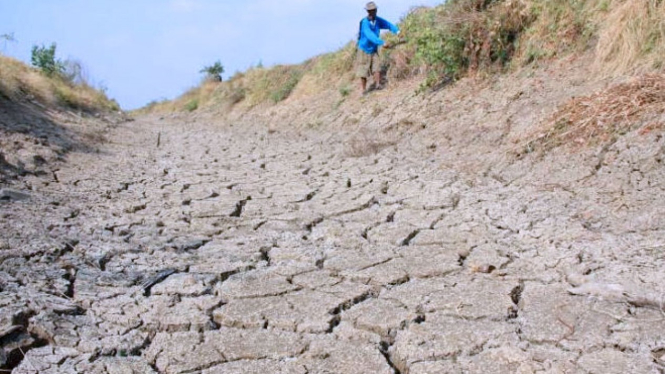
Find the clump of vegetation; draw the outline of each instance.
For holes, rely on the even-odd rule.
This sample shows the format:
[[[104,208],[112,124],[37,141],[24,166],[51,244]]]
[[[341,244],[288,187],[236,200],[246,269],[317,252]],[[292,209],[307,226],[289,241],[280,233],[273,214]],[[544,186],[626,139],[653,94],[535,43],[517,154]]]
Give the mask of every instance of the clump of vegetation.
[[[331,76],[342,76],[353,70],[356,57],[356,43],[353,42],[348,43],[338,51],[321,55],[314,58],[309,61],[311,67],[307,73],[316,77],[317,79],[329,82]]]
[[[600,23],[599,39],[596,49],[596,68],[608,75],[617,75],[627,72],[648,72],[655,69],[662,70],[665,66],[665,2],[658,0],[637,0],[615,1],[605,0],[599,4],[599,9],[604,3],[606,16]]]
[[[659,74],[648,74],[634,78],[628,82],[619,84],[589,96],[573,98],[545,121],[545,130],[534,136],[530,139],[525,147],[526,152],[537,150],[548,150],[563,145],[575,145],[582,146],[612,141],[629,131],[641,126],[648,128],[655,126],[662,126],[662,122],[658,120],[665,112],[663,105],[665,101],[665,75]]]
[[[419,8],[407,15],[402,23],[403,34],[407,41],[405,48],[411,55],[401,56],[401,70],[426,71],[426,76],[423,86],[428,88],[435,87],[444,82],[454,80],[470,70],[501,68],[509,62],[514,54],[519,36],[534,19],[523,1],[479,0],[450,0],[445,4],[432,9]]]
[[[3,33],[5,34],[0,34],[0,41],[4,42],[3,43],[3,49],[6,48],[7,42],[16,42],[16,39],[14,33]]]
[[[528,4],[528,11],[534,21],[525,31],[521,41],[520,50],[517,58],[518,64],[527,64],[573,52],[585,49],[590,39],[594,35],[595,26],[593,20],[593,16],[596,11],[595,5],[600,0],[555,0],[551,1],[545,0],[530,0]]]
[[[304,65],[280,65],[269,69],[263,68],[256,68],[247,72],[244,77],[246,96],[252,106],[264,102],[269,101],[276,103],[287,99],[303,76],[306,66]]]
[[[31,59],[32,65],[40,69],[45,74],[50,77],[64,75],[65,64],[60,60],[55,58],[56,50],[56,43],[52,43],[49,47],[33,45],[31,52]]]
[[[302,72],[294,70],[289,72],[286,78],[283,83],[270,93],[270,97],[273,102],[277,103],[284,100],[289,96],[300,80],[302,76]]]
[[[40,47],[32,48],[35,52],[33,59],[36,67],[32,68],[15,59],[0,55],[0,96],[10,100],[21,100],[27,97],[36,99],[48,105],[60,105],[91,112],[102,111],[115,111],[120,110],[118,103],[107,96],[104,89],[96,88],[89,84],[81,63],[73,60],[61,61],[55,57],[55,44],[49,47]]]
[[[358,132],[345,143],[345,152],[348,157],[365,157],[377,154],[389,147],[393,146],[397,143],[397,139],[393,133],[378,133]]]
[[[222,80],[222,75],[224,72],[224,68],[219,60],[212,65],[204,67],[200,72],[206,74],[206,80],[221,82]]]
[[[191,100],[185,104],[184,109],[190,112],[197,110],[199,105],[198,99],[193,99]]]

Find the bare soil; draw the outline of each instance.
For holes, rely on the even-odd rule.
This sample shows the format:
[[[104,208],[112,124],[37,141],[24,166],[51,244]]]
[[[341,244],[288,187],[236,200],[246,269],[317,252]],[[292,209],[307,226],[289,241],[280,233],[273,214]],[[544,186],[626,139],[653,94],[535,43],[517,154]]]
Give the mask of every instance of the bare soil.
[[[665,205],[663,201],[665,142],[659,117],[600,143],[541,150],[528,149],[532,135],[546,129],[546,119],[573,97],[589,95],[617,83],[592,80],[584,56],[489,79],[469,78],[431,94],[415,95],[413,82],[365,96],[300,98],[269,108],[141,117],[124,123],[82,118],[83,129],[51,113],[40,122],[14,107],[0,111],[5,133],[24,149],[40,137],[10,130],[26,117],[27,130],[57,124],[46,136],[47,143],[20,158],[3,143],[5,175],[0,208],[0,367],[13,373],[506,373],[663,373],[665,369]],[[61,156],[26,166],[17,162],[49,150]],[[54,133],[77,144],[66,149],[53,148]],[[81,136],[93,126],[104,139]]]

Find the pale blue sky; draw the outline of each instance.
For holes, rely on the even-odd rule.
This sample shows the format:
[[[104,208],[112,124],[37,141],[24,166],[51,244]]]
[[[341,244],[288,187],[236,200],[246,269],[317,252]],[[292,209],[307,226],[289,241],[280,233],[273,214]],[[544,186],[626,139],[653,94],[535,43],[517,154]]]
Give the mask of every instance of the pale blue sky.
[[[81,60],[93,83],[107,87],[109,96],[116,99],[124,109],[134,109],[154,100],[176,97],[200,82],[200,69],[220,59],[226,70],[224,78],[261,62],[266,66],[284,63],[298,63],[316,55],[337,50],[355,38],[359,21],[365,14],[363,0],[85,0],[0,0],[0,34],[14,33],[17,42],[0,43],[0,52],[29,63],[31,46],[57,42],[57,58]],[[378,0],[379,15],[393,22],[398,22],[412,6],[441,4],[444,0]]]

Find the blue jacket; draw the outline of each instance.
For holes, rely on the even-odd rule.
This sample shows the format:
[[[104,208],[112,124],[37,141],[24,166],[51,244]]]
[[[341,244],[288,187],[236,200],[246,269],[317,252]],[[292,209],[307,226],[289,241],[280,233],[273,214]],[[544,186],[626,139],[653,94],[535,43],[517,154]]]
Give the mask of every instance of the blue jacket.
[[[364,18],[360,23],[360,29],[358,43],[360,49],[369,54],[377,52],[379,46],[383,45],[384,41],[380,39],[380,30],[384,29],[388,29],[395,34],[399,33],[399,28],[382,18],[377,16],[373,26],[372,23],[368,18]]]

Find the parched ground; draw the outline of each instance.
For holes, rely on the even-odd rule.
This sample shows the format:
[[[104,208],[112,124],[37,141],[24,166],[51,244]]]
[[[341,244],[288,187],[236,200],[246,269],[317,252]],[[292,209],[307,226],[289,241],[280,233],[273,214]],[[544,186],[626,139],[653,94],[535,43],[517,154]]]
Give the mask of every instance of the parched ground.
[[[575,88],[572,76],[532,83],[488,86],[472,97],[460,92],[435,94],[426,105],[418,97],[364,112],[348,110],[337,127],[287,129],[216,121],[214,116],[145,117],[113,127],[97,150],[71,153],[50,173],[32,173],[3,190],[0,205],[0,362],[13,373],[495,373],[665,373],[665,204],[663,200],[665,140],[659,132],[632,131],[596,149],[517,157],[509,152],[519,143],[513,140],[548,107],[589,88]],[[366,100],[389,100],[390,92],[381,92]]]

